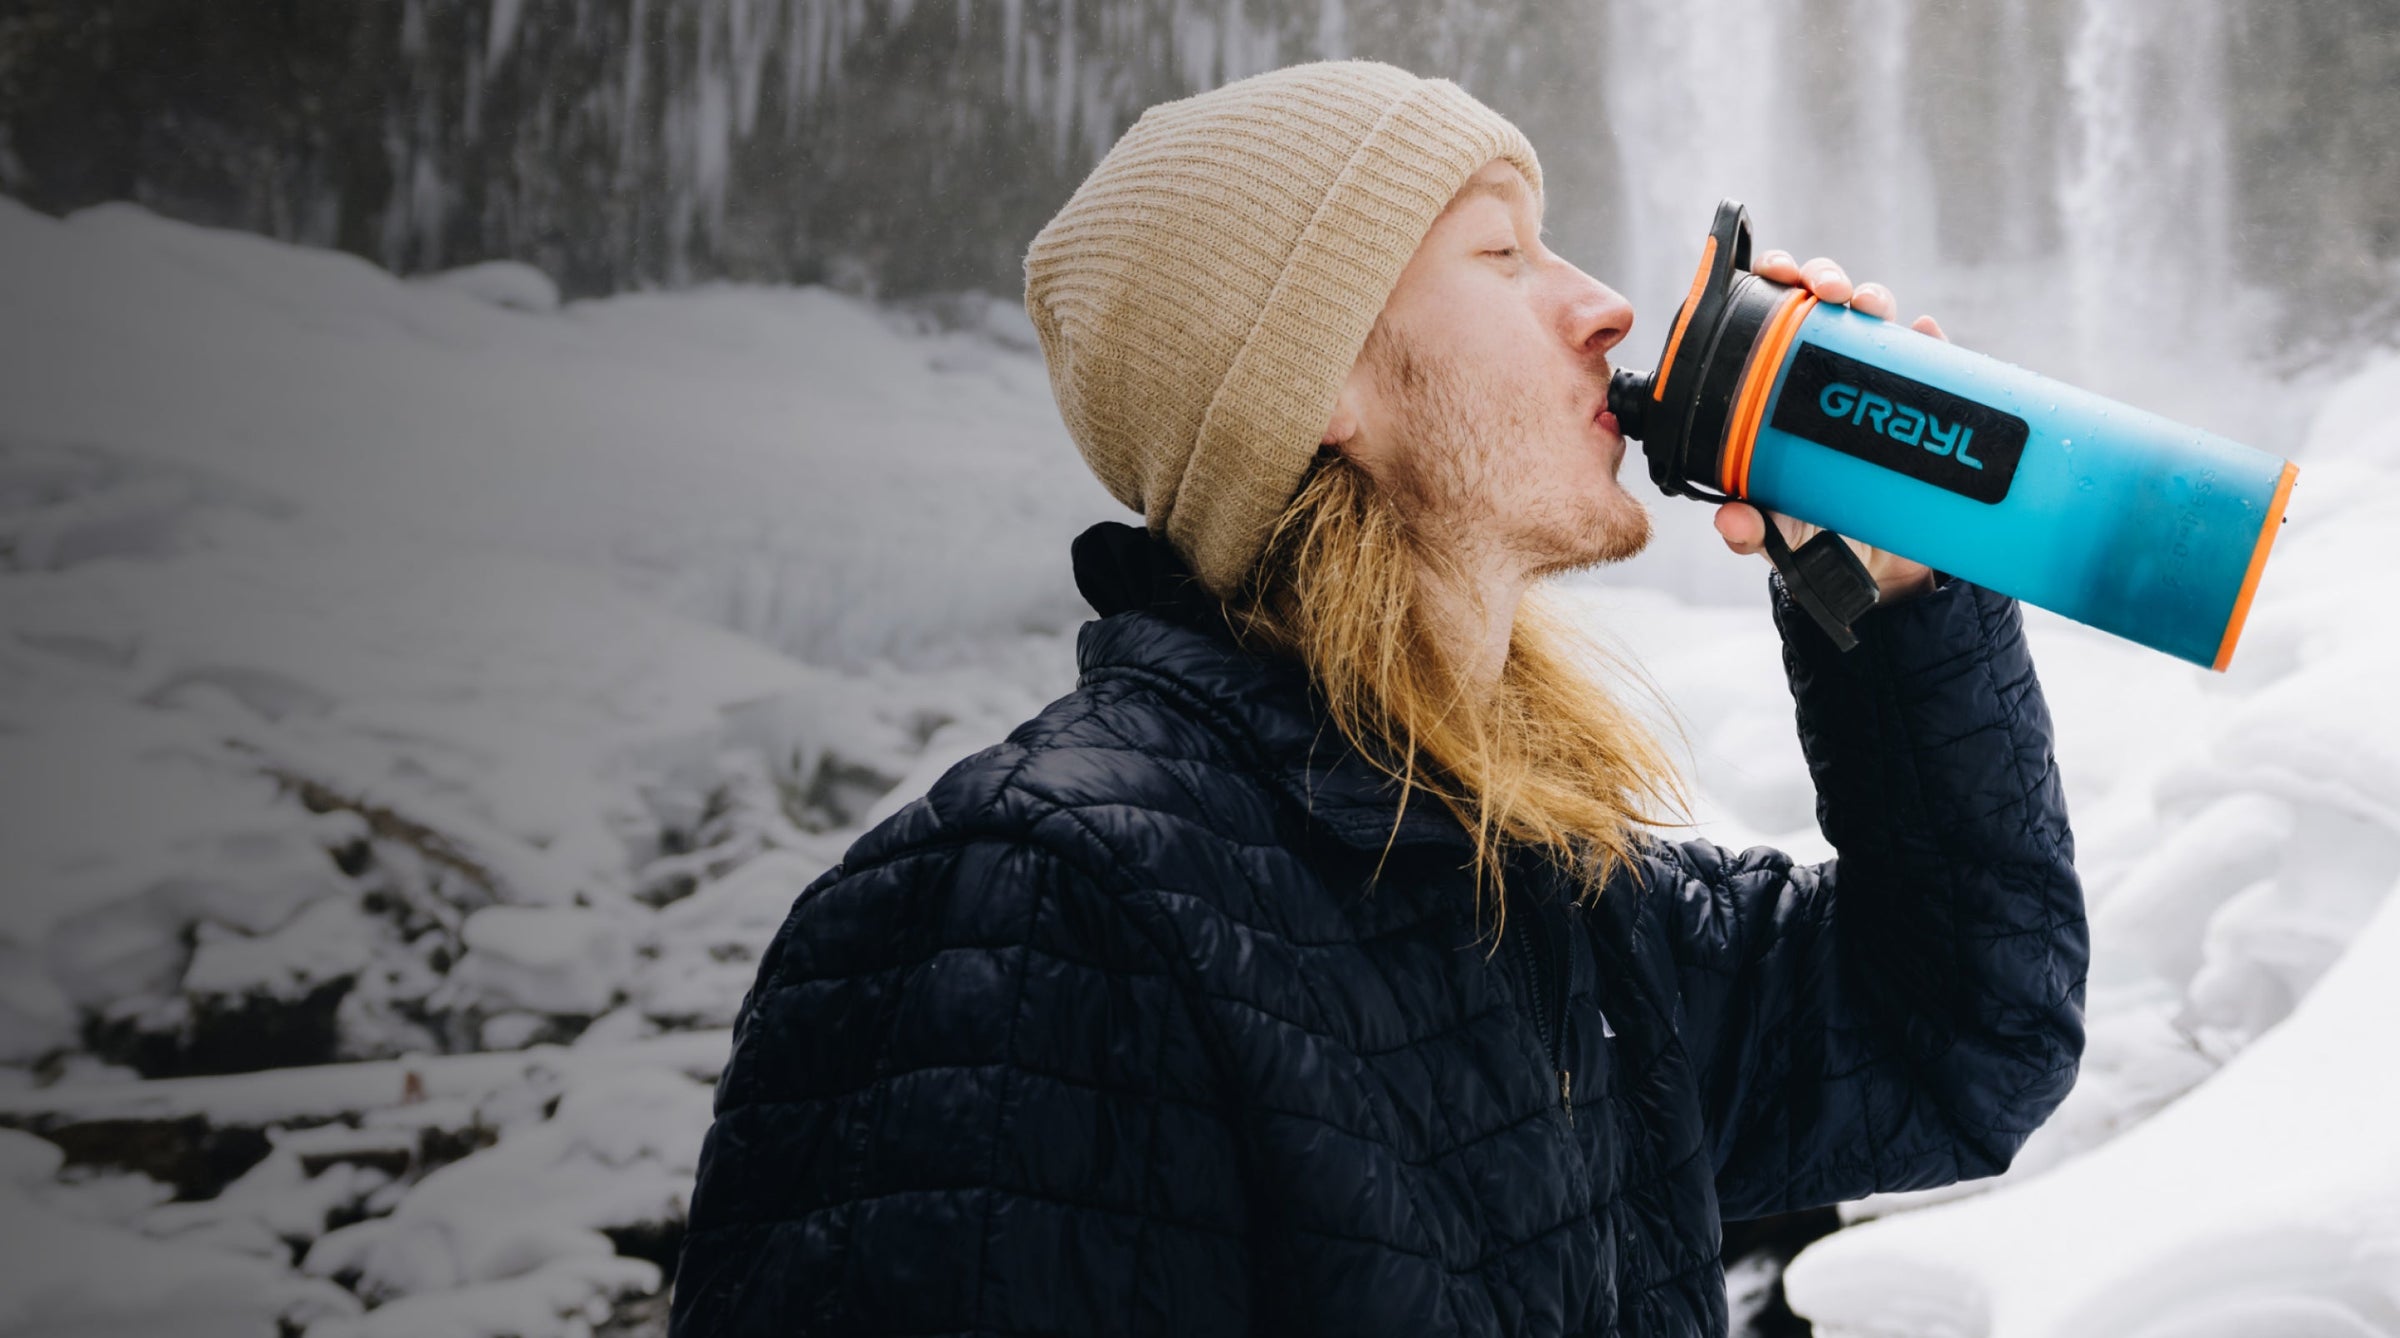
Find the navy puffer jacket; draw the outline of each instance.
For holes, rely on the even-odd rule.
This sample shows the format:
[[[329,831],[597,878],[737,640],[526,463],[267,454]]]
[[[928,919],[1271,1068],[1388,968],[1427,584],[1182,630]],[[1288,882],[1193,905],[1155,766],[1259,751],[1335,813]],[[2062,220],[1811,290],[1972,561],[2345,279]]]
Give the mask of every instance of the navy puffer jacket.
[[[2046,709],[2011,600],[1962,581],[1868,615],[1845,656],[1769,582],[1822,825],[1839,858],[1804,866],[1776,851],[1657,841],[1592,903],[1576,905],[1537,858],[1511,866],[1508,929],[1495,953],[1473,923],[1466,832],[1440,804],[1412,798],[1379,880],[1368,882],[1392,828],[1398,789],[1324,726],[1298,666],[1245,653],[1209,622],[1168,552],[1128,526],[1103,526],[1077,542],[1078,580],[1103,616],[1080,629],[1078,687],[868,834],[798,897],[742,1007],[701,1161],[671,1312],[676,1338],[776,1334],[1343,1335],[1722,1335],[1721,1221],[1997,1173],[2070,1088],[2080,1052],[2087,934]]]

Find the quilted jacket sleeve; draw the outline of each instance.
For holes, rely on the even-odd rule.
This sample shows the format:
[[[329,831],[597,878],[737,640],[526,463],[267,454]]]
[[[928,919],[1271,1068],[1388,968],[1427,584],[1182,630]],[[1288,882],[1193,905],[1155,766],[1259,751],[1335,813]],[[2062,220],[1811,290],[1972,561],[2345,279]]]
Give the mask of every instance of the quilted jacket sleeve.
[[[1651,896],[1673,946],[1685,1014],[1681,1034],[1697,1073],[1723,1216],[1738,1219],[1998,1173],[2071,1088],[2082,1049],[2087,930],[2048,714],[2013,600],[1961,580],[1871,614],[1856,625],[1862,645],[1845,655],[1770,581],[1805,753],[1819,796],[1818,819],[1838,858],[1810,867],[1764,847],[1733,854],[1702,840],[1669,847]]]
[[[1211,1093],[1214,1071],[1183,995],[1120,900],[1047,847],[1014,836],[944,837],[915,841],[830,871],[805,889],[773,941],[740,1012],[703,1150],[671,1310],[675,1338],[824,1334],[1236,1334],[1246,1331],[1246,1267],[1231,1133]]]

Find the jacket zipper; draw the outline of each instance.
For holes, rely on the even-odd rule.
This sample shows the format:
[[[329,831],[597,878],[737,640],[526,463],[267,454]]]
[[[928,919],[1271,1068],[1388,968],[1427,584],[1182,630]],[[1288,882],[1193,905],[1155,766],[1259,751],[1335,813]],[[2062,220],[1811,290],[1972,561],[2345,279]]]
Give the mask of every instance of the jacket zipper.
[[[1520,933],[1518,953],[1531,985],[1535,1030],[1547,1060],[1558,1080],[1561,1107],[1571,1127],[1573,1120],[1571,1071],[1562,1066],[1566,1019],[1566,976],[1571,966],[1571,944],[1557,934],[1539,907],[1527,904],[1524,917],[1531,922],[1532,933]],[[1531,940],[1537,933],[1544,941],[1538,950]]]

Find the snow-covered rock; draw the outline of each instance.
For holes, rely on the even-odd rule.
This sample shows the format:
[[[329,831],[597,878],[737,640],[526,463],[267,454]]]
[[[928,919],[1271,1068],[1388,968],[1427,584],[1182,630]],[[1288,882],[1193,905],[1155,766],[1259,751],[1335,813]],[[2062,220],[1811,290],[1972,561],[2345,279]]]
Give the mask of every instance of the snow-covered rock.
[[[569,908],[492,906],[473,913],[464,923],[465,956],[451,972],[450,996],[494,1012],[517,1010],[536,1013],[595,1016],[608,1009],[633,967],[627,920],[621,915]]]
[[[653,1291],[659,1283],[656,1264],[622,1259],[605,1231],[665,1227],[681,1221],[708,1117],[710,1089],[678,1075],[639,1069],[589,1078],[564,1092],[554,1115],[507,1130],[494,1147],[434,1171],[413,1187],[393,1213],[346,1226],[317,1239],[301,1262],[304,1274],[341,1279],[370,1305],[541,1276],[543,1299],[557,1310],[549,1322],[605,1305],[619,1293]]]
[[[497,260],[482,262],[421,276],[415,282],[459,293],[497,307],[535,313],[555,312],[561,302],[557,283],[538,268],[520,261]]]
[[[0,848],[9,851],[0,960],[0,1119],[47,1132],[97,1166],[35,1160],[25,1175],[64,1194],[10,1197],[1,1217],[30,1232],[70,1212],[81,1225],[17,1256],[0,1333],[159,1328],[148,1293],[103,1295],[96,1274],[55,1267],[59,1241],[173,1282],[214,1270],[243,1331],[581,1334],[662,1281],[725,1036],[729,1022],[775,920],[877,805],[939,773],[923,755],[999,734],[1071,683],[1075,597],[1065,543],[1084,522],[1116,511],[1064,441],[1037,357],[1008,311],[928,325],[821,290],[716,289],[562,305],[541,275],[495,266],[403,283],[357,260],[161,221],[129,205],[52,219],[0,200],[0,764]],[[215,1293],[198,1286],[178,1332],[213,1332]],[[317,1277],[288,1266],[295,1249],[332,1263]]]
[[[66,1206],[73,1193],[54,1184],[61,1157],[55,1146],[14,1130],[0,1130],[0,1335],[76,1335],[171,1333],[199,1338],[247,1338],[276,1332],[279,1323],[297,1327],[358,1312],[360,1304],[342,1288],[292,1274],[281,1258],[272,1260],[169,1240],[154,1240],[106,1219]]]

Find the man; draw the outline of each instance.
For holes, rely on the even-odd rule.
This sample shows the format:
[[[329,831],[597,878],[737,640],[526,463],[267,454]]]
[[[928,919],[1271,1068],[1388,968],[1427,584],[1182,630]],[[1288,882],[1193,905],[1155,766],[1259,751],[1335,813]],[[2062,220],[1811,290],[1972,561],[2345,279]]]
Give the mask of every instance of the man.
[[[865,837],[797,899],[744,1004],[701,1165],[673,1306],[674,1334],[1722,1334],[1721,1222],[1998,1172],[2070,1087],[2080,1051],[2086,936],[2046,711],[2010,600],[1889,555],[1868,555],[1884,596],[1843,655],[1769,583],[1824,829],[1840,856],[1818,866],[1649,833],[1677,792],[1663,754],[1593,674],[1571,626],[1542,604],[1538,578],[1641,549],[1648,516],[1615,479],[1625,447],[1601,407],[1627,304],[1542,245],[1539,164],[1516,128],[1452,85],[1363,61],[1296,66],[1148,111],[1031,246],[1026,293],[1068,427],[1092,468],[1148,525],[1098,525],[1075,543],[1076,578],[1102,617],[1081,629],[1078,687]],[[1890,294],[1775,254],[1761,268],[1889,318]],[[1735,505],[1717,523],[1737,551],[1757,552],[1762,518]]]

